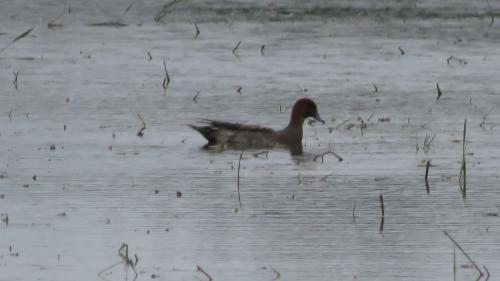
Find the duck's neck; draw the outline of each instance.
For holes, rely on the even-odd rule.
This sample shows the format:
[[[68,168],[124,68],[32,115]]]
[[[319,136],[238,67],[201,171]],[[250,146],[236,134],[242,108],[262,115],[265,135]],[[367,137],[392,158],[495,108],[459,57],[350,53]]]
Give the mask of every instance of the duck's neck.
[[[304,124],[304,118],[300,117],[301,116],[292,115],[290,121],[288,125],[285,129],[296,130],[300,130],[302,133],[303,122]]]
[[[292,115],[292,117],[288,126],[283,129],[283,132],[287,139],[292,142],[297,143],[301,143],[302,138],[303,134],[303,127],[304,119],[299,117],[295,116]]]
[[[301,108],[296,104],[293,108],[290,117],[290,121],[288,125],[284,130],[296,132],[300,132],[301,138],[302,136],[302,129],[305,117],[304,119]]]

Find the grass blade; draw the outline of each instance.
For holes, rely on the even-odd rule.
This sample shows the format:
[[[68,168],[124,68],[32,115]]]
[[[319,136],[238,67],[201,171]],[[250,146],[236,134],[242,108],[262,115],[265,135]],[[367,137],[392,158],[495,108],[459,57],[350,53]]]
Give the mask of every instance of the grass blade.
[[[27,36],[35,27],[32,27],[24,32],[20,35],[18,36],[6,46],[4,48],[0,49],[0,53],[1,53],[8,48],[17,41]]]

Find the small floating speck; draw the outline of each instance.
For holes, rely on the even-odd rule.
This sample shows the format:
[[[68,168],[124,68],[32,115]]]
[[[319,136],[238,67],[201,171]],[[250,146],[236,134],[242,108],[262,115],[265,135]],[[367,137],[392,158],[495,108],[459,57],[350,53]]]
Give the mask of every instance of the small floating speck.
[[[482,215],[485,217],[498,217],[498,213],[489,212],[491,213],[486,213]]]

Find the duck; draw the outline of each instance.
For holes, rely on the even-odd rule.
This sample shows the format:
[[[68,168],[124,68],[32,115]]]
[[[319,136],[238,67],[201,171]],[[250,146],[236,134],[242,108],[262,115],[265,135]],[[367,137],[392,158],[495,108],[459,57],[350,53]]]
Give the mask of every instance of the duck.
[[[275,130],[271,128],[255,125],[251,125],[206,119],[202,119],[198,122],[203,125],[187,125],[201,134],[208,142],[203,148],[217,147],[222,148],[237,149],[241,150],[255,148],[271,148],[277,146],[284,146],[289,148],[293,154],[302,154],[303,123],[308,118],[313,118],[323,124],[326,122],[319,115],[318,108],[315,102],[308,98],[302,98],[296,101],[292,109],[288,125],[284,128],[280,130]]]

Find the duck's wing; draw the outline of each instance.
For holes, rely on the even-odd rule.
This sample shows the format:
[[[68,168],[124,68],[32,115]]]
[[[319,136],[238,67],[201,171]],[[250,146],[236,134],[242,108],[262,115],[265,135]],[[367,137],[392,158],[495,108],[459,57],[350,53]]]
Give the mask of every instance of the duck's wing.
[[[208,119],[201,119],[200,122],[206,124],[210,127],[214,127],[215,128],[236,131],[244,131],[253,132],[268,133],[272,134],[274,131],[273,129],[266,127],[259,126],[255,125],[249,125],[238,123],[229,122],[212,120]]]
[[[273,141],[274,130],[265,127],[228,122],[205,119],[200,120],[200,122],[203,126],[188,125],[192,128],[197,131],[207,139],[209,146],[220,144],[226,145],[245,146],[267,146],[272,145]]]

